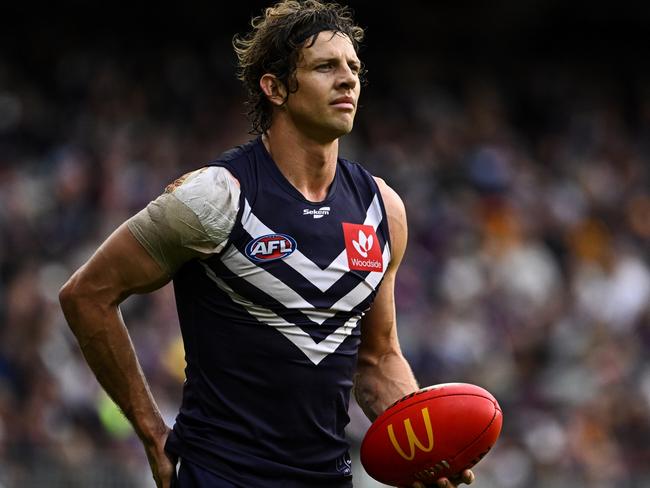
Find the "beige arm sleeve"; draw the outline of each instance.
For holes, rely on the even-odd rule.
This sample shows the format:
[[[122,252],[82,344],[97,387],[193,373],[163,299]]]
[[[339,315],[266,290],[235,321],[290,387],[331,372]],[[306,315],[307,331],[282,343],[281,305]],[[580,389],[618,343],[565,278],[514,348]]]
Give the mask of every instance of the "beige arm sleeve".
[[[184,176],[168,187],[166,191],[127,221],[128,228],[134,236],[168,275],[172,276],[183,263],[196,258],[203,259],[220,252],[227,241],[235,221],[238,209],[239,189],[237,180],[224,168],[211,167],[199,170]]]

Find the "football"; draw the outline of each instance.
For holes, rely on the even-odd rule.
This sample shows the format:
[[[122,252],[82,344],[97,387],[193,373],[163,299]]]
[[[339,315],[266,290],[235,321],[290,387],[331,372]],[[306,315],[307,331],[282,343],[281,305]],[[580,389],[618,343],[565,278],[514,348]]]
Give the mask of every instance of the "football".
[[[360,453],[361,462],[368,474],[378,481],[387,485],[410,487],[416,480],[426,484],[433,483],[441,477],[452,477],[473,466],[482,459],[496,442],[502,428],[502,411],[496,399],[486,390],[476,385],[464,383],[448,383],[423,388],[395,402],[372,423],[363,440]]]

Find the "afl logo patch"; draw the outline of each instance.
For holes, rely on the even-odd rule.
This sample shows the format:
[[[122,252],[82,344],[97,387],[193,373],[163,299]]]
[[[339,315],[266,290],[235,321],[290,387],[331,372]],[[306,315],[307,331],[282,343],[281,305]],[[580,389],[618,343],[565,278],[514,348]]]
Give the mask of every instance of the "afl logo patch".
[[[285,234],[269,234],[257,238],[247,244],[245,251],[247,256],[251,259],[258,262],[275,260],[284,258],[290,255],[297,249],[297,245],[295,239]]]

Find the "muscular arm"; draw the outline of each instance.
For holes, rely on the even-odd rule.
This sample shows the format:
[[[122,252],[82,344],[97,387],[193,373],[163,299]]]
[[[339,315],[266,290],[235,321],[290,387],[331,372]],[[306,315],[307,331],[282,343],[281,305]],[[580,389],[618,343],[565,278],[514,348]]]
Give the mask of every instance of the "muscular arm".
[[[169,281],[168,277],[123,224],[103,243],[85,265],[78,269],[60,291],[60,301],[65,317],[78,341],[85,358],[102,386],[122,410],[133,426],[137,434],[145,444],[152,442],[165,432],[166,428],[146,382],[118,307],[121,302],[132,294],[149,292],[161,287]]]
[[[169,486],[174,468],[164,453],[164,444],[169,431],[150,392],[119,310],[119,304],[133,293],[146,293],[162,287],[182,264],[191,259],[204,258],[221,250],[230,232],[238,209],[239,183],[225,168],[209,167],[186,174],[167,188],[166,192],[121,226],[105,241],[85,265],[80,268],[61,289],[60,300],[64,314],[79,343],[85,358],[102,386],[123,411],[144,445],[157,485],[165,488]]]
[[[125,414],[144,445],[158,487],[169,486],[174,467],[164,454],[164,442],[169,431],[153,398],[142,371],[118,307],[121,302],[131,294],[149,292],[159,288],[169,281],[169,277],[151,257],[123,224],[105,241],[85,265],[80,268],[60,290],[60,301],[65,317],[78,341],[84,356],[102,386]]]
[[[410,368],[401,351],[396,330],[396,316],[394,298],[394,290],[396,273],[405,251],[407,239],[407,228],[406,215],[403,203],[397,194],[381,180],[377,179],[387,213],[392,246],[391,252],[392,258],[376,298],[371,309],[362,320],[361,327],[362,340],[360,345],[354,391],[358,403],[371,422],[397,399],[419,388]]]
[[[407,239],[407,224],[404,206],[398,195],[381,180],[377,179],[387,213],[392,245],[392,258],[379,291],[371,309],[362,320],[361,329],[361,339],[354,390],[358,404],[372,422],[393,403],[402,397],[418,389],[418,385],[410,367],[402,354],[397,335],[394,293],[396,273],[405,251]],[[470,484],[475,480],[472,470],[465,470],[460,476],[452,480],[441,478],[435,483],[438,487],[453,488],[462,483]],[[413,483],[413,488],[425,488],[422,482]]]

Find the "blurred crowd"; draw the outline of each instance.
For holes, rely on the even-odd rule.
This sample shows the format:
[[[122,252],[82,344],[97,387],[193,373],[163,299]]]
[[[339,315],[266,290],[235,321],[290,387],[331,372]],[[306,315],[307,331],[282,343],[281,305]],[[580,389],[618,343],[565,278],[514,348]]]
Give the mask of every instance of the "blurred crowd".
[[[405,201],[410,226],[408,251],[397,280],[397,299],[400,341],[421,385],[458,381],[477,383],[494,393],[504,410],[504,430],[495,448],[476,468],[478,487],[650,487],[650,290],[650,94],[639,84],[622,90],[618,84],[567,69],[521,76],[516,94],[502,78],[470,74],[454,87],[416,77],[390,94],[373,89],[373,67],[354,132],[342,140],[341,155],[361,162],[396,189]],[[251,137],[230,54],[216,49],[201,57],[188,48],[166,48],[144,58],[140,54],[81,48],[61,53],[45,82],[19,64],[0,58],[0,487],[152,487],[146,459],[135,435],[92,376],[58,307],[58,289],[115,227],[155,198],[170,181]],[[173,295],[169,285],[156,293],[128,298],[121,308],[155,397],[170,425],[179,406],[184,364]],[[348,434],[356,449],[369,423],[353,403]],[[358,488],[378,486],[366,478],[357,461]]]

